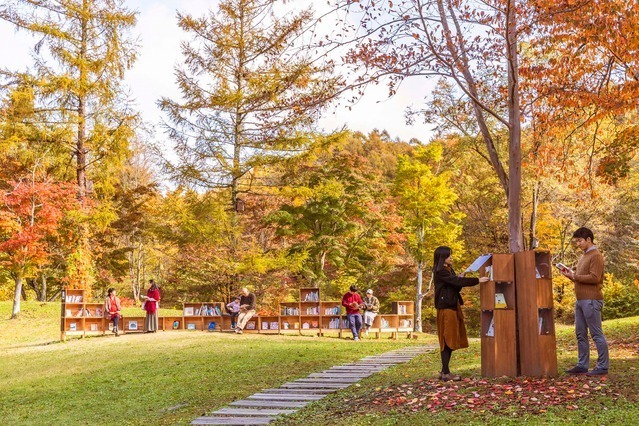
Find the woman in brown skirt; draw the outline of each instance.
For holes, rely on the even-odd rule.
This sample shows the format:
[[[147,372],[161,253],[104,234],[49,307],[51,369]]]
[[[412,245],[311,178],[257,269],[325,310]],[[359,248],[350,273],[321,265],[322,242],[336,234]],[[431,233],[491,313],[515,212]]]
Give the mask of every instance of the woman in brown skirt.
[[[454,375],[450,372],[449,365],[452,351],[468,347],[468,342],[462,309],[463,301],[460,292],[463,287],[472,286],[488,281],[488,277],[476,278],[464,278],[462,274],[456,275],[452,267],[452,248],[441,246],[435,250],[433,272],[435,288],[435,306],[437,310],[437,326],[442,362],[441,380],[461,380],[460,375]]]

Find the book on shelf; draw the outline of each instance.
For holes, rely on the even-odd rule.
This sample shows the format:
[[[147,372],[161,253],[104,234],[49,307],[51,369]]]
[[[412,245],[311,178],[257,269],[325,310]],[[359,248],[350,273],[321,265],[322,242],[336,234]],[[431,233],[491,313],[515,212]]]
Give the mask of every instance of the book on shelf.
[[[184,316],[193,316],[194,314],[194,308],[192,307],[185,307],[184,310]]]
[[[65,299],[66,303],[82,303],[82,299],[84,298],[80,295],[67,295]]]
[[[65,312],[65,316],[67,317],[71,317],[72,315],[72,313],[70,309],[66,309]]]
[[[262,330],[268,330],[269,328],[269,323],[265,321],[261,323]]]
[[[282,325],[284,330],[288,330],[290,325],[289,324],[288,322],[283,322]]]
[[[98,324],[96,323],[91,323],[90,326],[90,330],[93,331],[98,331]]]
[[[299,310],[298,308],[290,307],[283,307],[282,310],[282,315],[287,316],[298,316],[299,314]]]
[[[311,324],[311,328],[318,328],[319,326],[318,321],[312,321]]]
[[[390,328],[390,324],[388,320],[384,318],[381,318],[381,328]]]
[[[73,322],[69,324],[69,331],[77,331],[77,324],[74,322]]]
[[[490,337],[494,337],[494,316],[492,316],[487,330],[485,336]]]
[[[278,330],[279,328],[279,323],[277,321],[273,321],[271,322],[270,323],[270,327],[268,327],[272,330]]]
[[[187,330],[196,330],[196,324],[194,323],[187,323]]]
[[[489,265],[485,267],[485,277],[486,275],[489,279],[489,281],[493,281],[493,266],[491,265]]]
[[[95,316],[99,317],[103,317],[102,316],[103,313],[102,308],[96,308],[95,311]]]
[[[216,322],[212,321],[211,320],[208,324],[208,331],[214,331],[216,327]]]
[[[506,309],[507,307],[505,297],[503,293],[495,293],[495,309]]]
[[[310,293],[306,293],[304,300],[306,302],[318,302],[319,300],[319,292],[308,292]]]
[[[251,321],[247,323],[245,328],[248,330],[254,330],[256,329],[256,325],[255,321]]]
[[[398,305],[398,314],[402,315],[406,315],[407,313],[407,306],[405,305]]]
[[[543,316],[541,315],[539,315],[538,320],[539,334],[543,334]]]
[[[308,322],[304,322],[303,324],[302,322],[302,329],[309,329],[310,327],[309,323]]]
[[[138,330],[138,325],[137,321],[129,321],[128,324],[128,329],[131,330]]]
[[[173,323],[172,327],[175,331],[176,330],[178,329],[180,324],[178,320],[175,320]]]
[[[297,330],[300,328],[300,324],[299,322],[296,322],[293,324],[293,328]]]

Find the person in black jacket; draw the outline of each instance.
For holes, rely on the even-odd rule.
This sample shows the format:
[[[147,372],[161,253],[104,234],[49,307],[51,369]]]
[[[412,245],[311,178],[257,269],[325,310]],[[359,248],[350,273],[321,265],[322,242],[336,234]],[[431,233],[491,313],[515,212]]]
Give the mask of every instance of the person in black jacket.
[[[468,342],[462,309],[463,301],[460,292],[463,287],[472,286],[488,281],[488,277],[476,278],[465,278],[461,275],[456,275],[452,267],[452,248],[441,246],[434,251],[434,259],[433,272],[435,288],[435,306],[437,310],[437,328],[441,353],[442,367],[440,374],[440,380],[461,380],[460,375],[454,375],[450,372],[449,365],[452,351],[468,347]]]

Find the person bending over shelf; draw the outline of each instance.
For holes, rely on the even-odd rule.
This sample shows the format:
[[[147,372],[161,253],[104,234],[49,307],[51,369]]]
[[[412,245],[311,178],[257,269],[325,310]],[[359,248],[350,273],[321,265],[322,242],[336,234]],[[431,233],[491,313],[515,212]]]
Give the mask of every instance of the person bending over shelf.
[[[373,290],[369,288],[366,292],[366,296],[363,300],[364,310],[364,316],[363,318],[365,334],[368,335],[370,327],[371,327],[376,316],[379,311],[380,303],[378,299],[373,295]]]
[[[235,330],[237,324],[237,320],[240,312],[240,306],[241,306],[240,302],[241,298],[240,296],[235,296],[233,301],[227,304],[226,307],[227,311],[231,317],[231,330]]]
[[[238,322],[235,331],[237,334],[241,334],[247,323],[256,313],[256,297],[254,293],[250,292],[245,286],[242,290],[242,294],[240,298],[240,312],[238,318]]]
[[[144,303],[144,309],[146,312],[145,325],[144,329],[146,333],[155,333],[158,328],[158,313],[157,311],[159,306],[158,303],[160,299],[160,292],[158,287],[155,283],[153,279],[149,280],[150,287],[148,291],[146,296],[141,296],[146,299]]]
[[[474,286],[480,283],[489,281],[489,277],[473,278],[465,278],[462,274],[456,275],[452,266],[452,249],[442,245],[435,250],[434,255],[433,273],[435,288],[434,298],[437,311],[437,328],[441,354],[442,368],[439,378],[445,381],[451,380],[458,381],[462,378],[450,372],[449,363],[454,350],[469,347],[462,309],[463,301],[460,291],[463,287]]]
[[[107,297],[105,301],[104,307],[105,317],[113,322],[113,333],[117,336],[119,335],[118,330],[118,324],[121,317],[120,310],[121,312],[121,304],[119,299],[114,288],[109,288]]]
[[[342,304],[346,309],[349,326],[352,332],[354,341],[359,341],[359,336],[362,326],[362,317],[359,309],[363,307],[363,302],[358,292],[357,286],[350,286],[350,291],[344,294],[342,300]]]

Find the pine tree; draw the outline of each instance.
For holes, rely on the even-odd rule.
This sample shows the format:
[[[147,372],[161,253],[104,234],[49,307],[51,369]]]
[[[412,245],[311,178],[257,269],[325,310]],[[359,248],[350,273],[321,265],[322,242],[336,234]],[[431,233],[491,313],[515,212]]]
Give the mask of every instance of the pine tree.
[[[101,162],[108,156],[118,158],[125,154],[127,142],[135,115],[118,105],[126,104],[123,100],[122,82],[125,71],[131,67],[135,58],[135,44],[126,34],[136,24],[136,14],[124,7],[124,0],[44,0],[35,2],[27,0],[7,0],[0,8],[0,18],[12,23],[19,29],[23,29],[41,38],[35,47],[34,66],[38,81],[36,86],[38,103],[36,109],[47,114],[47,121],[74,128],[75,138],[65,141],[76,162],[76,176],[79,196],[84,198],[89,188],[87,170],[90,165]]]
[[[286,156],[292,151],[304,149],[306,139],[299,136],[317,120],[320,111],[333,96],[338,80],[331,75],[332,68],[330,63],[319,64],[310,57],[310,51],[304,46],[305,26],[311,22],[312,14],[307,10],[297,13],[290,13],[284,18],[276,16],[273,10],[276,0],[225,0],[220,2],[218,11],[199,18],[178,13],[179,27],[194,37],[181,45],[185,64],[176,69],[177,83],[181,91],[183,102],[164,98],[158,103],[168,117],[167,132],[175,144],[177,164],[167,166],[171,175],[179,181],[204,188],[230,188],[231,205],[236,206],[239,193],[249,191],[261,184],[254,172],[260,166],[273,163]]]

